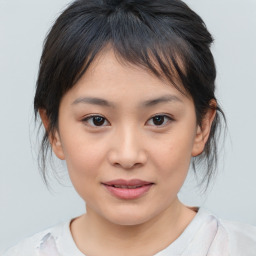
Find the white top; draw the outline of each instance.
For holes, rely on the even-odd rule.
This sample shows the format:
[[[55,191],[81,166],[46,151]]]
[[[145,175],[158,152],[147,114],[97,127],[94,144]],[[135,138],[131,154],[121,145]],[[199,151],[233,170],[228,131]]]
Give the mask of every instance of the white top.
[[[256,256],[256,227],[244,224],[220,220],[216,217],[200,207],[198,212],[192,221],[183,232],[175,241],[162,251],[158,252],[155,256],[229,256]],[[86,256],[78,250],[70,232],[70,221],[55,226],[26,239],[15,246],[5,253],[3,256]]]

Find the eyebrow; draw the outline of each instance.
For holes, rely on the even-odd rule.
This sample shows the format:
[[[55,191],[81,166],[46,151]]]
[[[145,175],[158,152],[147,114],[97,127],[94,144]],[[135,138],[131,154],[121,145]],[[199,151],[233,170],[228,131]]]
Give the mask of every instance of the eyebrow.
[[[141,105],[143,107],[150,107],[156,105],[160,103],[171,102],[183,102],[180,98],[174,95],[165,95],[157,98],[144,101]]]
[[[161,103],[170,102],[183,102],[180,98],[174,95],[165,95],[157,98],[151,99],[145,101],[140,104],[140,107],[149,107],[154,106]],[[115,104],[104,99],[95,97],[83,97],[75,100],[72,104],[72,105],[76,105],[81,103],[97,105],[102,106],[115,108]]]
[[[91,97],[81,97],[83,98],[79,98],[75,100],[72,104],[73,105],[75,105],[81,103],[86,103],[90,104],[103,106],[110,107],[114,107],[114,104],[109,102],[109,101],[106,100],[101,98]]]

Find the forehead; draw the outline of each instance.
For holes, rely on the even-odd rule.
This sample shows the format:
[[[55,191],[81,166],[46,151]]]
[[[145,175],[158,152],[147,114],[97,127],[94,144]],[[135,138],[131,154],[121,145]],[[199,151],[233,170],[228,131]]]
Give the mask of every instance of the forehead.
[[[186,97],[190,99],[190,98],[186,93],[178,78],[177,74],[173,74],[172,81],[168,80],[164,75],[158,76],[144,66],[133,64],[125,60],[118,55],[110,48],[100,52],[90,65],[86,71],[74,86],[73,90],[80,94],[84,92],[99,93],[105,95],[129,92],[133,91],[137,95],[142,97],[147,94],[152,96],[158,93],[171,93],[182,98]]]

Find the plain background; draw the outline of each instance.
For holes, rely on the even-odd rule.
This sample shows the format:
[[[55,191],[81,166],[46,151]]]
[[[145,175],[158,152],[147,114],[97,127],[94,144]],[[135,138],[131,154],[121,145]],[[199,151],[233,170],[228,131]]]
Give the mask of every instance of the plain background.
[[[54,191],[49,192],[43,183],[38,171],[36,159],[35,127],[33,117],[33,98],[34,90],[43,40],[48,30],[59,13],[71,1],[63,0],[13,0],[0,0],[0,251],[14,244],[23,238],[48,227],[83,213],[84,209],[84,203],[78,196],[71,186],[61,186],[57,182],[53,182]],[[256,0],[189,0],[184,1],[203,18],[208,28],[215,38],[215,43],[212,49],[215,57],[218,72],[217,83],[217,95],[227,117],[229,130],[226,139],[226,143],[220,156],[219,175],[214,184],[206,194],[202,194],[190,177],[180,194],[180,198],[189,205],[199,205],[205,207],[222,218],[256,225],[256,187],[255,183],[256,177],[255,161],[256,157],[256,125],[255,104],[256,86],[255,82],[256,64]]]

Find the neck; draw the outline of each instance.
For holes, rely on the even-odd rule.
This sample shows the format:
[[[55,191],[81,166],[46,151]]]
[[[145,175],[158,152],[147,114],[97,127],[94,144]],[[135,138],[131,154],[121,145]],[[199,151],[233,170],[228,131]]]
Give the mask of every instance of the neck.
[[[151,255],[156,253],[166,247],[179,237],[184,230],[191,221],[195,215],[195,213],[182,204],[177,198],[171,206],[157,216],[144,223],[137,225],[117,225],[103,218],[87,206],[87,213],[74,221],[71,226],[71,231],[78,248],[87,255],[124,255],[124,249],[127,255]]]

